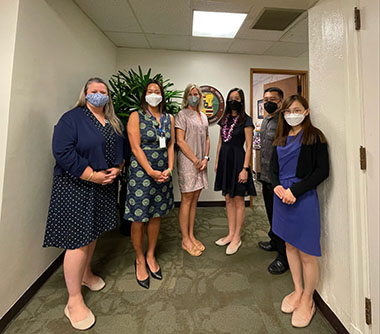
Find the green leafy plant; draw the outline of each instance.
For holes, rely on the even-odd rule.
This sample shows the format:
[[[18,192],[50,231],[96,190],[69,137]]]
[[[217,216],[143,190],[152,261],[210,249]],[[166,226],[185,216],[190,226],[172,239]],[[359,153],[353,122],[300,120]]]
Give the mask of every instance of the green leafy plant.
[[[151,79],[159,81],[162,85],[164,90],[166,101],[166,108],[168,113],[175,115],[180,110],[180,104],[176,99],[182,98],[183,91],[171,89],[175,85],[168,79],[164,79],[162,74],[151,75],[151,69],[144,75],[140,66],[138,66],[138,73],[132,69],[123,71],[118,71],[118,73],[112,76],[109,82],[111,87],[111,96],[113,101],[116,114],[125,126],[131,113],[140,109],[140,104],[142,93],[148,81]]]

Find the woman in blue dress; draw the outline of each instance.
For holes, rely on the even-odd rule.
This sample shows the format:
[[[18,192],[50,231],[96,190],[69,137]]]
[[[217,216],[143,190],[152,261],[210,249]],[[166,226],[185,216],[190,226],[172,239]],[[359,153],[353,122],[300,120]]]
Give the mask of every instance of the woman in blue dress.
[[[174,162],[174,118],[165,112],[166,107],[164,91],[160,82],[151,80],[147,83],[142,95],[141,110],[131,113],[127,127],[128,135],[132,151],[130,163],[127,190],[127,195],[124,219],[132,221],[131,238],[136,254],[135,267],[137,283],[141,286],[148,289],[150,284],[148,269],[153,278],[161,280],[163,275],[155,257],[155,249],[160,228],[161,217],[166,215],[174,206],[172,178],[171,179]],[[148,238],[148,248],[145,256],[143,251],[144,237],[145,222]]]
[[[292,95],[285,100],[280,114],[277,133],[273,144],[276,148],[273,153],[271,164],[271,174],[274,191],[273,224],[273,232],[285,241],[288,260],[294,284],[294,291],[283,299],[281,309],[284,313],[292,313],[292,326],[297,327],[304,327],[308,326],[316,310],[313,300],[313,294],[318,282],[319,271],[317,257],[321,256],[320,241],[320,218],[319,203],[316,188],[322,181],[328,177],[329,169],[327,142],[325,137],[321,131],[312,125],[310,118],[310,110],[306,99],[298,95]]]

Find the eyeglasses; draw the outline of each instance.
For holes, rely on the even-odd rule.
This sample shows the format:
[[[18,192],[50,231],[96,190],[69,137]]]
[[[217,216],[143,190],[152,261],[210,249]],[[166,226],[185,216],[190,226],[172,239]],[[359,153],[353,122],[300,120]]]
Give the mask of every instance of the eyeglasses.
[[[290,109],[285,109],[281,111],[285,114],[290,114],[292,113],[296,114],[300,114],[305,112],[305,109],[299,108],[290,108],[292,109],[288,108]]]

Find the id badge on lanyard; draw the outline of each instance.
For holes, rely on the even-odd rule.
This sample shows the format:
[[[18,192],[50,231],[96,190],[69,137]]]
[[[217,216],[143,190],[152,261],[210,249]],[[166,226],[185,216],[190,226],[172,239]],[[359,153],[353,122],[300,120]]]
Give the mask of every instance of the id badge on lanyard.
[[[162,134],[164,133],[160,133],[159,142],[159,148],[166,148],[166,137]]]

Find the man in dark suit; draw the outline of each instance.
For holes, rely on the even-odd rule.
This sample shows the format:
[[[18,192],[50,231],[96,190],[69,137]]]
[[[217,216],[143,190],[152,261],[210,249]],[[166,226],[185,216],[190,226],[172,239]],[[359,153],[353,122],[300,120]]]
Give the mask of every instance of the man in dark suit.
[[[264,92],[264,108],[268,114],[262,122],[260,132],[260,140],[261,144],[260,157],[261,172],[259,180],[262,184],[262,189],[267,215],[271,227],[268,234],[270,238],[270,241],[259,241],[259,247],[267,251],[277,251],[278,254],[274,261],[268,266],[268,271],[272,274],[281,274],[285,272],[289,269],[286,253],[285,242],[272,232],[273,200],[274,194],[272,185],[270,180],[269,169],[270,162],[273,150],[273,142],[276,132],[278,123],[279,113],[281,109],[284,95],[282,89],[275,87],[269,87]]]

